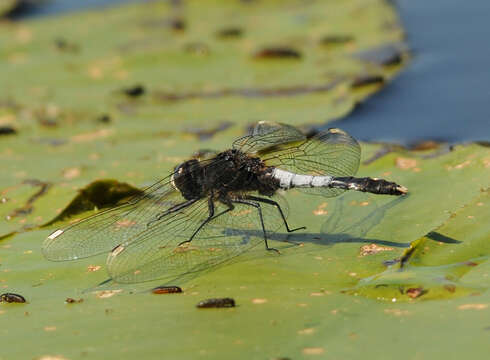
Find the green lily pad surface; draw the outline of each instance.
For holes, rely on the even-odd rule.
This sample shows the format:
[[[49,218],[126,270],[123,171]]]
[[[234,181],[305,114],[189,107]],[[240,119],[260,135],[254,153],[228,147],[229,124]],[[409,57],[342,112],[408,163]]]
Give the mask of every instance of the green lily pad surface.
[[[378,157],[383,145],[361,144],[363,155],[359,176],[381,177],[408,187],[409,194],[400,198],[352,193],[326,199],[290,190],[285,196],[289,204],[289,223],[308,229],[288,235],[281,230],[271,236],[271,246],[281,249],[280,255],[257,248],[220,266],[172,285],[182,286],[183,294],[155,295],[148,290],[160,283],[96,285],[107,279],[104,255],[75,262],[49,262],[41,255],[42,242],[52,231],[79,217],[115,204],[162,177],[198,150],[224,150],[258,120],[278,121],[306,128],[343,115],[399,72],[407,58],[401,45],[403,34],[394,9],[384,1],[210,1],[152,2],[35,21],[0,24],[2,92],[0,96],[0,217],[0,293],[16,293],[26,297],[26,304],[0,302],[0,359],[200,359],[357,359],[427,359],[480,358],[488,352],[490,297],[490,224],[489,220],[490,156],[489,148],[478,144],[457,145],[451,152],[402,150]],[[236,308],[198,309],[194,306],[202,299],[233,297]],[[389,56],[378,54],[381,48],[398,49]]]

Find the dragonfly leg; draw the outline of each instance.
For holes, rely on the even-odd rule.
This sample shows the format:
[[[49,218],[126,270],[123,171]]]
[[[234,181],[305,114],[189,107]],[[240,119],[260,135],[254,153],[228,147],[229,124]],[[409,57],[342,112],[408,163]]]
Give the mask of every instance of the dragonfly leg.
[[[281,253],[277,249],[269,247],[268,245],[268,241],[264,223],[263,218],[262,211],[260,203],[256,202],[248,201],[240,199],[233,200],[234,203],[238,203],[247,205],[255,207],[258,211],[260,219],[264,237],[264,239],[266,250],[270,251],[274,251],[278,253]]]
[[[294,232],[294,231],[306,229],[306,227],[304,226],[292,229],[290,229],[285,216],[279,204],[275,201],[269,199],[253,196],[245,196],[244,199],[248,200],[252,200],[275,206],[278,210],[280,214],[286,228],[288,232]]]
[[[156,216],[155,219],[149,221],[146,225],[147,229],[152,223],[159,221],[164,217],[170,214],[178,211],[190,205],[200,199],[192,199],[179,204],[178,204],[174,206],[162,213]]]
[[[178,246],[180,246],[187,243],[190,243],[193,239],[199,232],[202,228],[212,220],[234,209],[233,205],[230,203],[226,203],[229,207],[216,215],[214,215],[215,209],[213,198],[211,195],[208,200],[208,209],[209,213],[208,217],[204,220],[194,232],[189,239],[178,244]]]

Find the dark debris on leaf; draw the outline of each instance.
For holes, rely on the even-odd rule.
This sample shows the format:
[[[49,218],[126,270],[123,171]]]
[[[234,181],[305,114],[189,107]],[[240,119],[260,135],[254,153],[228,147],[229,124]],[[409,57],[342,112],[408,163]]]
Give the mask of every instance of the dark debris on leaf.
[[[122,90],[124,94],[130,97],[139,97],[145,94],[146,91],[144,86],[140,84],[139,84],[132,86],[133,87],[126,88]]]
[[[243,31],[241,28],[235,27],[229,27],[218,30],[216,34],[217,37],[223,39],[238,38],[243,36]]]
[[[78,303],[82,303],[84,301],[83,298],[78,299],[78,300],[71,298],[66,298],[65,303],[70,304]]]
[[[172,19],[171,19],[169,23],[171,28],[176,31],[184,31],[186,28],[187,27],[186,22],[183,18],[179,17],[177,17]]]
[[[302,55],[298,50],[288,47],[268,47],[263,49],[262,49],[255,53],[253,57],[256,59],[301,59]]]
[[[451,284],[446,284],[445,286],[444,284],[444,289],[451,293],[455,293],[456,289],[456,286]]]
[[[381,85],[384,84],[384,77],[381,75],[376,75],[364,74],[356,77],[351,84],[352,89],[353,88],[357,88],[365,86],[377,84]]]
[[[183,292],[181,288],[177,286],[159,286],[154,288],[150,291],[154,294],[166,294],[181,293]]]
[[[210,298],[212,299],[207,299],[199,302],[196,306],[198,308],[224,308],[235,307],[235,303],[234,299],[230,298]]]
[[[97,122],[106,124],[111,122],[112,120],[110,115],[108,114],[100,114],[96,119]]]
[[[327,35],[320,39],[320,44],[325,45],[340,45],[352,42],[354,41],[354,37],[350,35],[344,34],[333,34],[331,35]]]
[[[21,295],[13,293],[4,293],[0,295],[0,302],[13,303],[24,303],[26,302],[25,298]]]
[[[0,136],[3,135],[10,135],[17,134],[17,130],[11,126],[7,125],[2,125],[4,126],[0,126]]]
[[[54,40],[54,44],[57,50],[64,52],[73,53],[78,53],[80,49],[78,45],[74,43],[70,42],[66,39],[62,37],[59,37]]]

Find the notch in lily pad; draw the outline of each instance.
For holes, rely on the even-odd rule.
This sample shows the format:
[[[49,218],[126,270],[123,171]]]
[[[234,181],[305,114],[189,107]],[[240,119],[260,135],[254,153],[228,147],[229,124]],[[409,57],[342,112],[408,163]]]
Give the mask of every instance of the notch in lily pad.
[[[98,180],[91,183],[85,187],[79,190],[79,194],[75,197],[61,213],[43,226],[48,226],[58,221],[62,221],[78,214],[93,210],[115,206],[129,199],[134,196],[141,194],[143,191],[126,183],[119,182],[116,180]]]

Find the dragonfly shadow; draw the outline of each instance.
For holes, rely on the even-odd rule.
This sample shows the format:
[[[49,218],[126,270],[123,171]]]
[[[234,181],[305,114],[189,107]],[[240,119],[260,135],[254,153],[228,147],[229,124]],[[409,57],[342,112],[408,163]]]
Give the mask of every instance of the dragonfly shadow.
[[[332,246],[338,244],[373,244],[398,248],[407,248],[411,244],[383,239],[379,239],[369,236],[369,232],[377,227],[385,217],[388,212],[403,201],[406,197],[398,198],[385,202],[369,197],[360,205],[354,201],[355,197],[345,195],[334,202],[334,208],[329,217],[322,225],[320,232],[300,232],[290,233],[268,232],[268,237],[271,241],[270,245],[280,250],[280,255],[272,251],[266,251],[261,230],[247,230],[226,228],[217,237],[238,237],[242,239],[237,242],[244,245],[247,250],[223,261],[205,266],[199,266],[175,277],[163,278],[153,281],[140,284],[125,284],[124,288],[134,292],[148,291],[151,285],[176,285],[188,283],[196,278],[216,270],[226,265],[277,256],[288,256],[318,252],[318,246],[304,246],[308,244],[326,246]],[[94,291],[121,288],[121,284],[109,279],[88,291]],[[364,205],[370,203],[370,208]]]

